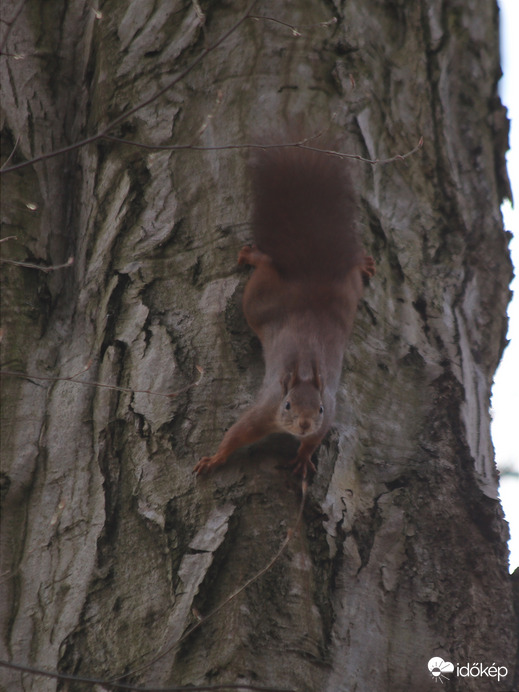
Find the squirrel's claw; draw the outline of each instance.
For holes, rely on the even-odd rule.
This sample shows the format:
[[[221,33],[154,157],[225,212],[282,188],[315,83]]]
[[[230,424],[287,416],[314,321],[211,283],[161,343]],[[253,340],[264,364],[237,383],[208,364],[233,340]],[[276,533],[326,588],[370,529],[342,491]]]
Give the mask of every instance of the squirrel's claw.
[[[293,467],[293,473],[300,476],[304,479],[306,479],[310,470],[311,474],[316,472],[316,468],[314,464],[311,460],[309,456],[305,456],[301,457],[297,456],[292,462],[290,462]]]
[[[362,267],[362,272],[366,277],[371,278],[375,275],[376,271],[376,266],[373,257],[365,255],[364,259],[364,263]]]
[[[223,463],[216,455],[212,456],[207,456],[202,458],[193,468],[193,472],[199,475],[206,473],[210,471]]]
[[[238,257],[238,265],[253,265],[254,263],[253,259],[256,251],[257,253],[257,249],[255,245],[251,246],[247,245],[240,250]]]

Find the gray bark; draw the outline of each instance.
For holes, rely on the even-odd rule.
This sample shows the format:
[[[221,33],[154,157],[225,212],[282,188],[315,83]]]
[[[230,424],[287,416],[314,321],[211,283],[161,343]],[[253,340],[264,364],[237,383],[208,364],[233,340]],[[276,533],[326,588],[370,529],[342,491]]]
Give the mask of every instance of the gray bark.
[[[365,247],[376,259],[377,274],[366,291],[345,361],[336,423],[321,448],[299,528],[271,568],[208,619],[169,654],[128,677],[140,685],[245,683],[298,690],[415,692],[434,684],[426,664],[433,655],[461,665],[478,662],[508,667],[506,681],[485,680],[485,690],[512,689],[517,647],[517,623],[507,565],[507,529],[499,502],[488,412],[491,381],[504,345],[511,267],[498,204],[509,189],[504,166],[508,124],[497,95],[499,64],[496,4],[486,1],[257,3],[253,12],[298,27],[300,37],[278,21],[248,19],[180,82],[109,133],[140,143],[237,144],[310,135],[321,130],[344,151],[381,159],[407,152],[424,136],[424,149],[403,161],[374,165],[353,161]],[[2,175],[3,217],[3,257],[12,260],[58,266],[74,256],[74,266],[47,273],[6,263],[2,265],[3,364],[5,369],[34,376],[2,378],[2,550],[0,658],[48,670],[107,679],[140,669],[174,644],[200,616],[207,616],[270,562],[297,521],[302,485],[285,467],[294,447],[282,437],[241,452],[214,476],[196,480],[191,469],[200,456],[214,452],[223,433],[253,399],[262,378],[261,352],[241,313],[240,298],[247,273],[236,268],[237,249],[249,240],[250,200],[246,150],[150,151],[107,140],[98,142]],[[158,92],[239,19],[243,3],[201,2],[205,24],[195,2],[105,2],[99,20],[88,3],[5,2],[4,55],[0,58],[3,94],[2,163],[17,144],[9,166],[84,139]],[[0,668],[6,690],[55,690],[57,681]],[[451,690],[480,690],[483,680],[449,675]],[[62,379],[83,371],[80,384]],[[145,392],[182,392],[169,398]]]

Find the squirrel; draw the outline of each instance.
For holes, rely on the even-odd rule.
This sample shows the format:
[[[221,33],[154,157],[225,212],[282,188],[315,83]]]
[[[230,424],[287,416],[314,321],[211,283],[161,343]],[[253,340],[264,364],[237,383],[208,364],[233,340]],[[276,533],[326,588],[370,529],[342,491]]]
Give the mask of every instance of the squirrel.
[[[364,253],[356,228],[356,200],[349,172],[340,158],[314,149],[295,147],[265,149],[255,161],[252,170],[254,204],[253,225],[254,246],[242,247],[237,263],[255,267],[243,295],[243,310],[248,323],[261,341],[265,365],[264,380],[256,401],[227,432],[214,455],[204,457],[194,466],[194,472],[201,474],[224,464],[231,453],[272,433],[285,432],[295,436],[301,443],[292,462],[295,471],[305,477],[316,470],[311,457],[332,425],[344,351],[352,329],[358,303],[364,288],[363,276],[372,277],[375,271],[374,259]]]

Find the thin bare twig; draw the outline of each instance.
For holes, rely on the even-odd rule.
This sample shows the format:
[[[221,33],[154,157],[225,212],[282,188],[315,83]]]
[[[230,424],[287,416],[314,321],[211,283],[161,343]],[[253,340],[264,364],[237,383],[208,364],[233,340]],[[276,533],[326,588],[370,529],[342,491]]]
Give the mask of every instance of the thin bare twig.
[[[194,382],[174,392],[163,393],[152,390],[140,390],[98,382],[92,382],[74,379],[88,370],[91,366],[91,361],[85,369],[74,375],[69,377],[49,376],[35,375],[18,371],[4,370],[0,370],[0,375],[14,376],[23,378],[29,380],[37,380],[53,382],[58,381],[66,381],[89,386],[112,389],[119,392],[135,394],[141,393],[168,398],[174,398],[194,387],[198,386],[202,380],[204,374],[204,370],[200,365],[195,365],[200,377]]]
[[[33,263],[22,262],[0,257],[0,262],[6,263],[26,268],[36,269],[47,273],[72,266],[74,262],[74,257],[69,257],[66,263],[58,265],[54,265],[50,266],[46,265],[40,265]],[[11,236],[12,239],[15,236]]]
[[[331,19],[313,24],[301,25],[297,27],[296,26],[273,17],[265,16],[251,15],[250,19],[268,21],[279,24],[289,29],[294,37],[300,37],[302,34],[300,30],[305,29],[313,29],[317,27],[326,27],[337,23],[337,17],[332,17]]]
[[[319,137],[320,134],[310,136],[304,139],[295,142],[280,144],[256,144],[252,143],[238,144],[210,145],[179,144],[175,145],[159,145],[137,142],[109,135],[103,135],[104,139],[150,150],[167,151],[185,150],[206,151],[211,151],[241,149],[259,149],[263,150],[281,148],[300,148],[309,150],[342,158],[357,160],[373,165],[378,164],[386,164],[407,159],[421,149],[424,143],[423,135],[416,146],[408,152],[384,159],[369,159],[357,154],[324,149],[310,146],[306,143]]]
[[[183,150],[208,151],[219,150],[248,149],[264,149],[279,148],[300,147],[308,142],[318,138],[323,133],[321,132],[298,141],[284,144],[252,144],[254,143],[238,144],[210,145],[180,144],[176,145],[160,145],[148,144],[125,139],[105,134],[104,139],[150,150],[164,150],[168,151]]]
[[[132,691],[137,692],[183,692],[187,690],[192,690],[200,692],[214,692],[218,690],[248,690],[252,692],[295,692],[284,688],[277,688],[243,683],[237,684],[220,684],[216,685],[188,686],[149,687],[126,683],[117,683],[95,678],[84,677],[54,672],[46,671],[41,669],[13,663],[4,660],[0,660],[0,666],[33,675],[47,677],[63,681],[77,682],[95,685],[108,686],[115,689]]]
[[[404,154],[398,154],[386,159],[369,159],[357,154],[349,154],[332,150],[321,149],[305,145],[301,145],[301,148],[335,156],[339,158],[348,158],[361,161],[370,164],[386,164],[407,159],[418,151],[423,148],[424,142],[424,137],[422,136],[416,146],[412,149]]]
[[[74,257],[69,257],[66,263],[55,265],[42,265],[14,260],[6,258],[0,257],[0,262],[6,263],[26,268],[35,269],[47,273],[72,266],[74,262]],[[17,236],[8,236],[0,239],[0,244],[9,240],[17,240]]]

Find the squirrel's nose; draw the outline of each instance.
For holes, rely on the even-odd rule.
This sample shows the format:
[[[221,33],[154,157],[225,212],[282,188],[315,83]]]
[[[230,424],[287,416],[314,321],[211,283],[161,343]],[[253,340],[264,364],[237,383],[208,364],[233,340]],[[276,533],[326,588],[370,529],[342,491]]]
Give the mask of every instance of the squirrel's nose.
[[[302,432],[306,432],[310,427],[311,426],[311,422],[307,419],[304,419],[299,422],[299,426]]]

